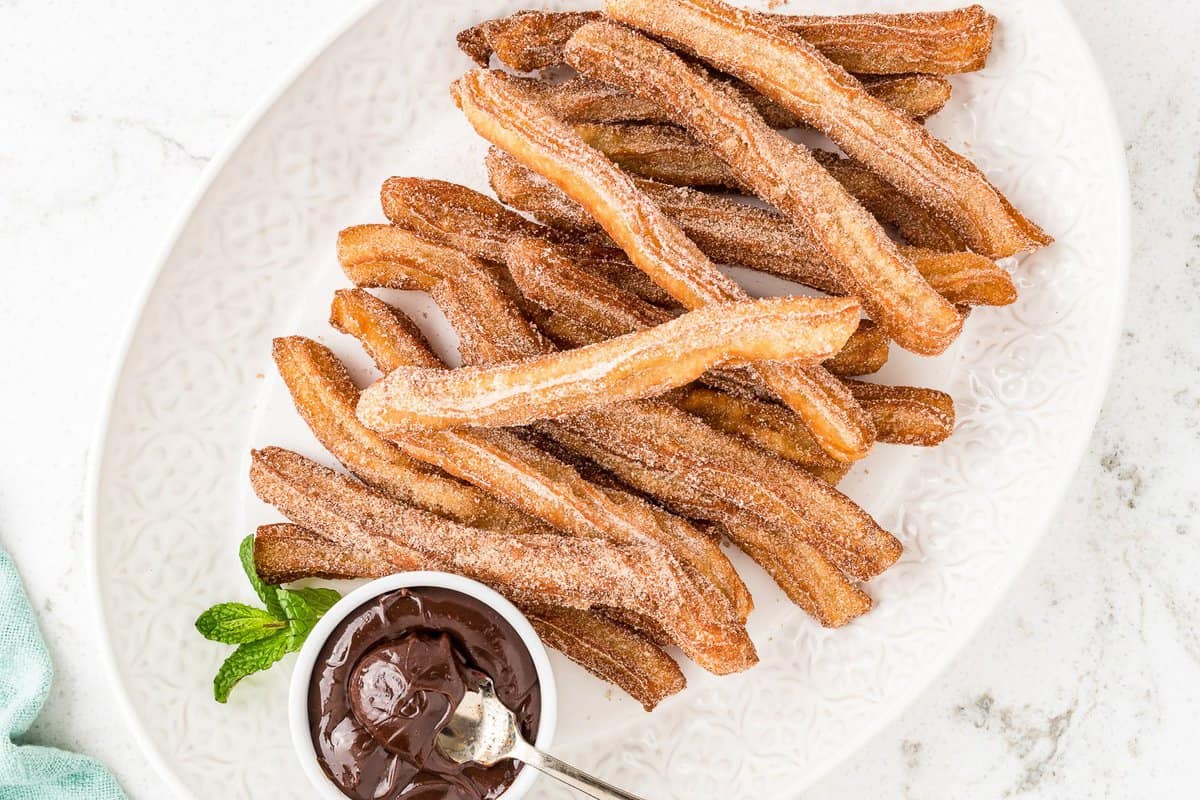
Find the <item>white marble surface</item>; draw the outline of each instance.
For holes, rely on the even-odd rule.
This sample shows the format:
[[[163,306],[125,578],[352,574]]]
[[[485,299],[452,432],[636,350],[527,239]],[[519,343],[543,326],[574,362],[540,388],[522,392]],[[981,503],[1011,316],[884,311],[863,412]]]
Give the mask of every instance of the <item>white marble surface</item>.
[[[806,794],[806,798],[1124,797],[1185,794],[1200,783],[1196,738],[1200,707],[1200,596],[1193,577],[1200,569],[1198,493],[1200,422],[1200,264],[1200,61],[1186,32],[1200,29],[1200,8],[1180,0],[1128,3],[1067,0],[1109,81],[1127,144],[1135,205],[1134,262],[1129,309],[1113,384],[1088,454],[1051,532],[988,625],[909,711]],[[349,12],[333,0],[183,3],[78,3],[0,0],[0,100],[0,266],[7,290],[0,294],[0,325],[8,390],[0,410],[0,542],[14,554],[34,600],[58,667],[58,682],[31,739],[91,753],[109,762],[135,799],[169,796],[124,734],[94,657],[94,634],[83,586],[81,505],[87,451],[112,353],[171,220],[242,115]]]

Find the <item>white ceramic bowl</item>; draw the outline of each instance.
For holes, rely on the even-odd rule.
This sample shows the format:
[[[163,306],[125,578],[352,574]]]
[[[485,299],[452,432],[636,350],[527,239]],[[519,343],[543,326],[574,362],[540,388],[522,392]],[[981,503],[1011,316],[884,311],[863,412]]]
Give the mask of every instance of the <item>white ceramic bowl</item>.
[[[400,573],[371,581],[345,596],[320,619],[301,649],[292,674],[289,692],[289,724],[293,744],[303,770],[322,800],[347,800],[345,796],[321,769],[311,737],[308,710],[308,691],[313,668],[321,649],[335,627],[351,613],[374,597],[402,588],[436,587],[457,591],[479,600],[500,614],[517,632],[533,660],[541,691],[541,713],[535,744],[543,749],[551,745],[556,727],[557,697],[555,680],[546,650],[531,624],[519,610],[495,591],[473,580],[448,573],[428,571]],[[498,800],[518,800],[526,795],[540,773],[526,766]]]

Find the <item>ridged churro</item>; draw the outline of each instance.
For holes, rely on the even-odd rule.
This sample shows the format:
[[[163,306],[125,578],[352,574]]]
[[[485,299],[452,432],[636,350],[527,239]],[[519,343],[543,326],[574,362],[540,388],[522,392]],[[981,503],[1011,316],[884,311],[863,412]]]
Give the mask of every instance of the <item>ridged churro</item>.
[[[506,262],[520,291],[579,327],[569,345],[577,347],[660,323],[668,314],[604,281],[574,268],[556,246],[537,239],[515,240],[508,248]],[[723,369],[706,372],[701,381],[732,392],[708,392],[698,387],[686,387],[667,396],[676,405],[727,432],[735,433],[806,467],[833,468],[838,462],[826,456],[786,409],[769,401],[770,393],[751,371],[743,369]],[[950,397],[936,390],[880,385],[851,381],[847,385],[876,423],[880,442],[931,446],[944,440],[953,431],[954,411]],[[854,337],[862,341],[862,353],[846,346],[839,355],[845,366],[863,367],[872,357],[876,329],[863,321]]]
[[[859,306],[855,299],[792,297],[705,306],[657,326],[583,348],[492,368],[470,367],[450,371],[422,368],[400,368],[365,390],[358,401],[358,416],[367,426],[389,437],[411,430],[437,430],[462,426],[496,427],[527,424],[540,419],[561,417],[601,405],[653,396],[689,382],[713,367],[735,362],[785,360],[791,363],[816,363],[837,353],[858,324]]]
[[[479,133],[549,179],[587,208],[636,265],[683,305],[691,308],[743,299],[747,296],[735,282],[725,277],[667,217],[613,163],[585,144],[576,134],[539,108],[517,80],[502,73],[476,70],[457,80],[452,87],[457,102]],[[840,384],[825,369],[770,362],[756,367],[783,401],[801,415],[822,447],[840,460],[853,461],[866,455],[875,436],[868,419]]]
[[[944,392],[927,388],[883,385],[850,380],[848,384],[856,399],[867,409],[881,434],[881,441],[899,444],[933,446],[942,442],[953,432],[956,415],[952,398]]]
[[[982,69],[990,51],[995,19],[978,5],[950,11],[897,14],[864,14],[840,16],[817,16],[763,15],[772,22],[800,34],[831,60],[851,71],[876,75],[910,73],[954,74]],[[482,67],[488,67],[493,52],[502,63],[520,71],[532,71],[561,63],[564,44],[581,25],[604,18],[600,12],[553,12],[525,11],[506,18],[489,20],[458,33],[459,47]]]
[[[953,228],[934,213],[908,197],[871,170],[849,159],[824,150],[813,150],[814,156],[855,199],[882,222],[894,226],[899,234],[911,245],[945,252],[964,251],[968,244]]]
[[[287,337],[274,340],[273,357],[300,415],[326,449],[360,479],[394,498],[473,527],[519,532],[548,533],[551,529],[485,493],[405,454],[399,447],[365,427],[357,420],[354,409],[360,394],[341,363],[325,346],[301,337]]]
[[[596,446],[615,449],[626,471],[618,473],[621,480],[679,512],[722,524],[735,545],[745,543],[773,574],[787,595],[826,626],[841,625],[870,608],[870,599],[832,566],[831,560],[862,579],[878,573],[898,556],[901,545],[845,497],[799,466],[767,453],[662,402],[640,401],[606,407],[600,412],[571,418],[577,425],[571,432],[552,420],[535,426],[546,439],[585,456],[571,444],[594,437]],[[743,480],[756,482],[767,495],[781,498],[779,507],[790,511],[757,516],[751,513],[752,499],[744,507],[728,499],[735,484]],[[609,434],[627,421],[638,431],[631,437]],[[653,469],[635,466],[647,463],[646,449],[658,450]],[[529,358],[535,353],[510,351],[509,359]],[[810,501],[795,505],[797,497],[811,495]]]
[[[782,26],[799,34],[827,58],[852,72],[879,74],[918,72],[937,74],[953,74],[974,71],[983,68],[990,52],[996,19],[981,6],[972,6],[946,11],[888,14],[860,14],[841,16],[790,16],[768,17],[778,21]]]
[[[722,160],[716,157],[712,149],[698,141],[685,130],[673,124],[588,123],[572,125],[574,132],[590,146],[604,154],[624,171],[666,184],[741,189],[745,187]]]
[[[892,339],[905,348],[923,354],[941,353],[956,337],[963,323],[954,306],[934,291],[910,262],[904,258],[879,224],[817,163],[808,150],[773,131],[749,106],[699,68],[684,62],[678,55],[641,34],[612,23],[592,23],[579,29],[566,46],[566,58],[572,66],[679,112],[679,121],[698,141],[718,154],[743,185],[784,213],[827,253],[838,283],[860,296],[870,317],[885,328]]]
[[[638,178],[635,182],[712,260],[751,267],[834,294],[846,294],[848,289],[841,285],[825,251],[800,228],[776,211],[686,188]],[[991,260],[966,251],[947,253],[915,247],[900,247],[900,252],[908,258],[931,286],[954,305],[1006,305],[1016,300],[1016,288],[1010,275]],[[599,232],[599,226],[581,207],[543,177],[531,171],[497,148],[491,148],[486,161],[491,185],[502,201],[564,231]]]
[[[731,608],[711,603],[677,562],[658,548],[540,534],[506,534],[467,527],[393,501],[368,487],[283,449],[269,448],[252,453],[251,482],[257,495],[295,522],[343,545],[362,548],[401,571],[424,564],[465,574],[526,602],[549,603],[582,610],[612,608],[652,620],[655,629],[701,666],[719,675],[743,670],[757,662],[754,647]]]
[[[663,547],[679,561],[720,590],[744,620],[753,603],[729,561],[711,541],[684,521],[660,512],[626,492],[595,486],[567,465],[508,430],[475,430],[471,431],[411,432],[393,437],[396,445],[412,458],[446,472],[485,491],[558,530],[579,537],[605,539],[620,543],[653,543]],[[351,316],[355,323],[354,332],[377,360],[377,365],[393,370],[436,359],[416,332],[392,324],[395,311],[363,290],[340,291],[333,309],[335,327],[344,328],[338,321],[339,316]],[[322,345],[292,336],[291,346],[320,354]],[[304,414],[307,405],[297,397],[297,406]],[[433,369],[446,371],[439,360]],[[419,355],[412,361],[406,361],[415,350]]]
[[[280,584],[308,578],[337,579],[374,579],[391,574],[396,570],[387,562],[375,557],[371,551],[349,545],[342,545],[293,523],[276,523],[257,527],[254,541],[254,561],[257,574],[267,584]]]
[[[674,120],[669,111],[609,84],[582,76],[577,76],[560,83],[538,82],[531,85],[544,107],[557,118],[573,123],[611,123],[615,122],[670,123]],[[863,85],[868,92],[913,118],[922,120],[940,111],[951,97],[951,86],[945,78],[928,75],[903,75],[863,78]],[[729,81],[729,86],[743,96],[771,127],[780,129],[806,127],[796,115],[738,81]]]
[[[529,620],[544,642],[602,680],[620,687],[650,711],[666,698],[681,691],[686,685],[686,680],[675,661],[645,636],[623,624],[590,612],[558,606],[536,605],[517,601],[517,605]],[[395,570],[387,562],[374,558],[369,551],[339,544],[293,523],[259,526],[254,539],[255,569],[264,581],[274,584],[309,578],[344,579],[372,579],[391,574]]]
[[[611,17],[680,47],[744,81],[793,112],[837,143],[846,153],[874,170],[896,187],[945,219],[975,251],[995,259],[1049,244],[1053,240],[1012,206],[973,164],[930,135],[922,126],[867,93],[860,83],[799,36],[754,13],[742,11],[718,0],[606,0],[605,9]],[[599,68],[601,55],[590,63],[588,74],[633,91]],[[579,69],[578,59],[572,59],[572,42],[579,42],[580,32],[605,23],[592,23],[576,32],[566,47],[567,62]],[[620,70],[629,75],[628,63]]]
[[[685,687],[686,681],[679,667],[671,657],[646,637],[627,626],[596,615],[561,607],[525,608],[526,615],[544,642],[601,679],[617,685],[641,703],[646,711],[650,711],[666,698],[679,692]]]
[[[661,324],[674,318],[676,313],[650,304],[616,284],[579,266],[571,251],[540,239],[514,239],[506,251],[505,263],[520,291],[534,303],[598,334],[600,338],[619,336],[642,328]],[[882,329],[863,319],[837,355],[825,361],[824,366],[833,374],[847,376],[865,375],[878,371],[888,359],[888,343]],[[566,334],[570,347],[579,347],[598,341],[597,336],[580,340],[587,332],[578,330]]]
[[[381,193],[382,209],[390,221],[431,241],[453,248],[480,259],[501,263],[505,246],[514,237],[539,237],[572,249],[588,269],[598,272],[650,302],[661,305],[673,303],[672,298],[627,260],[623,252],[612,247],[595,247],[577,242],[575,237],[530,221],[486,196],[464,186],[434,179],[392,177],[384,182]]]

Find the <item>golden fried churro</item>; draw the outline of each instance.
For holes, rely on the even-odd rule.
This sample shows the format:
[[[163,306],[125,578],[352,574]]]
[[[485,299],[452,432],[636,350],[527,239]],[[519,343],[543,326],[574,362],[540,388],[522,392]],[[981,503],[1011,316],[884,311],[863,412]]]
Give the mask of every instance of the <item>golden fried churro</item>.
[[[559,651],[594,675],[623,689],[650,711],[661,701],[683,689],[687,682],[675,661],[646,637],[631,628],[593,613],[570,608],[516,603],[547,645]],[[381,577],[395,571],[387,562],[372,557],[370,551],[342,545],[297,525],[283,523],[258,527],[254,542],[255,569],[265,582],[276,584],[307,578],[366,579]]]
[[[677,314],[648,303],[602,277],[579,267],[569,250],[538,239],[515,239],[507,249],[505,262],[520,291],[533,302],[582,328],[574,331],[560,331],[571,347],[578,347],[672,320]],[[823,365],[836,375],[863,375],[878,371],[888,359],[888,342],[882,331],[867,320],[862,320],[841,350]],[[588,330],[600,335],[588,337]]]
[[[526,615],[544,642],[602,680],[615,684],[641,703],[646,711],[650,711],[666,698],[681,691],[687,685],[684,676],[675,661],[647,638],[625,625],[594,615],[567,608],[550,607],[525,610]]]
[[[596,486],[580,476],[574,469],[507,430],[477,430],[473,431],[411,432],[394,439],[409,457],[438,468],[485,491],[537,519],[573,536],[606,539],[620,543],[651,542],[662,546],[689,569],[708,580],[725,595],[743,619],[753,606],[743,583],[718,547],[686,522],[657,511],[628,493]],[[433,356],[417,333],[391,324],[396,312],[380,300],[361,290],[341,292],[334,303],[335,328],[339,315],[350,315],[355,321],[354,333],[372,354],[379,353],[376,364],[394,370],[410,365],[403,360],[410,352],[426,349],[416,360],[426,364]],[[324,348],[309,341],[309,350]],[[435,369],[445,370],[440,360]]]
[[[455,249],[436,244],[396,225],[357,225],[343,230],[338,234],[338,258],[345,274],[356,286],[369,288],[420,289],[430,291],[441,281],[450,279],[461,280],[464,291],[477,291],[481,301],[503,296],[503,284],[495,269],[488,264]],[[506,303],[497,302],[487,312],[496,317],[488,323],[504,337],[531,337],[530,346],[541,349],[545,342],[537,330],[526,325],[518,310]],[[489,288],[500,289],[498,295]]]
[[[940,76],[919,74],[861,77],[863,88],[870,94],[888,105],[917,120],[922,121],[940,111],[950,99],[952,92],[952,86],[948,80]]]
[[[825,251],[799,227],[777,212],[707,193],[639,178],[635,182],[712,260],[754,268],[834,294],[846,294]],[[987,258],[965,251],[952,253],[902,246],[899,251],[908,258],[931,286],[954,305],[1006,305],[1016,300],[1016,288],[1009,273]],[[491,184],[502,201],[562,230],[599,231],[599,225],[577,204],[546,179],[515,161],[511,156],[492,147],[486,161]]]
[[[856,381],[847,381],[856,399],[867,409],[881,434],[881,440],[893,443],[923,446],[934,446],[945,440],[953,432],[956,416],[952,397],[942,391],[926,388],[881,385]]]
[[[807,149],[771,130],[751,108],[697,67],[686,64],[678,55],[636,32],[612,23],[593,23],[580,28],[565,48],[569,64],[669,108],[679,109],[680,121],[699,141],[717,153],[741,182],[785,214],[830,256],[828,262],[840,284],[860,296],[869,315],[901,346],[924,355],[943,351],[960,331],[962,321],[954,306],[935,292],[908,260],[903,257],[878,223],[818,164]]]
[[[990,51],[995,19],[981,7],[977,5],[951,11],[902,14],[866,14],[843,16],[812,16],[763,15],[772,22],[800,34],[831,60],[848,70],[869,74],[931,73],[950,74],[973,71],[982,68]],[[488,67],[493,52],[505,64],[519,71],[532,71],[561,63],[563,46],[581,25],[604,18],[599,12],[565,13],[526,11],[507,18],[490,20],[464,30],[458,36],[459,47],[482,67]]]
[[[531,298],[577,326],[568,337],[568,346],[579,347],[663,322],[670,315],[598,278],[576,269],[557,247],[536,239],[515,240],[509,247],[506,261],[519,288]],[[785,457],[811,467],[832,467],[839,463],[824,454],[807,433],[801,434],[796,416],[770,400],[769,390],[747,369],[723,369],[706,372],[701,381],[731,392],[710,393],[693,386],[675,391],[666,396],[676,405],[706,420],[718,429],[739,435]],[[945,439],[952,430],[954,417],[952,400],[936,390],[876,385],[851,381],[847,385],[880,429],[879,440],[891,443],[933,445]],[[861,374],[878,369],[886,357],[886,341],[876,327],[865,320],[835,359],[825,362],[836,374]],[[841,372],[833,368],[835,360],[843,359]],[[785,437],[793,444],[789,448],[781,443]],[[761,421],[763,429],[758,431],[756,420]]]
[[[473,527],[521,532],[548,533],[550,529],[481,491],[407,455],[393,443],[384,439],[358,422],[354,410],[360,394],[343,366],[326,347],[303,337],[287,337],[274,340],[272,356],[301,416],[322,444],[349,470],[367,483],[392,497]]]
[[[667,403],[642,402],[635,413],[588,412],[551,423],[539,423],[536,427],[618,476],[623,481],[655,497],[677,513],[714,522],[737,521],[779,534],[786,531],[806,542],[848,574],[865,581],[890,566],[900,554],[900,544],[828,484],[814,478],[797,465],[772,456],[736,437],[721,434]],[[681,469],[693,475],[690,481],[680,480]],[[697,425],[713,435],[697,436]]]
[[[494,262],[502,262],[504,248],[513,237],[538,237],[572,248],[587,268],[607,276],[611,280],[650,302],[661,305],[674,303],[670,297],[627,260],[620,250],[582,245],[575,242],[575,237],[535,223],[508,209],[494,200],[464,186],[439,180],[393,177],[384,182],[381,194],[384,213],[390,221],[430,241],[454,248],[472,256]]]
[[[531,85],[544,107],[556,117],[571,123],[607,123],[618,122],[669,123],[673,121],[671,114],[654,104],[611,85],[581,75],[561,83],[540,82]],[[951,86],[945,78],[928,75],[904,75],[866,77],[862,83],[868,92],[908,115],[922,120],[940,111],[951,96]],[[796,115],[737,81],[729,81],[730,87],[741,95],[774,128],[807,127]]]
[[[835,141],[847,154],[873,169],[896,187],[942,217],[961,234],[973,250],[993,258],[1004,257],[1045,245],[1053,239],[1019,213],[974,165],[931,136],[922,126],[867,93],[859,82],[824,57],[803,38],[755,14],[738,10],[719,0],[606,0],[606,11],[617,20],[667,40],[753,86]],[[626,62],[619,70],[599,70],[601,56],[590,61],[588,74],[632,91],[631,87],[610,79],[613,71],[629,72]],[[572,42],[579,42],[581,32],[592,26],[594,42],[600,32],[615,30],[609,23],[591,23],[578,31],[566,48],[567,62],[579,68],[572,56]]]
[[[859,306],[855,299],[791,297],[706,306],[655,327],[596,344],[519,363],[490,367],[468,367],[451,371],[410,368],[397,369],[363,392],[357,405],[360,421],[387,436],[420,429],[437,430],[462,426],[495,427],[526,424],[541,419],[558,417],[602,405],[652,396],[691,381],[711,368],[733,362],[787,360],[794,363],[814,363],[837,353],[858,324]]]
[[[588,22],[603,18],[602,12],[553,12],[525,11],[506,18],[489,20],[462,31],[456,36],[459,48],[482,67],[487,67],[493,53],[505,64],[518,71],[531,71],[562,63],[562,47],[577,28]]]
[[[598,150],[627,172],[669,184],[720,187],[735,189],[743,187],[726,164],[714,156],[713,151],[682,129],[674,125],[608,124],[574,124],[573,129],[588,145]]]
[[[835,486],[850,466],[832,459],[819,448],[797,418],[787,409],[777,404],[733,395],[704,386],[694,384],[671,392],[663,398],[681,409],[703,420],[716,429],[747,439],[761,448],[804,466],[811,472]]]
[[[918,72],[937,74],[954,74],[982,69],[990,52],[995,18],[978,4],[967,7],[948,11],[892,14],[863,14],[843,16],[792,16],[768,17],[800,35],[827,58],[852,72],[875,74]]]
[[[665,215],[616,166],[530,100],[519,81],[499,72],[474,71],[454,82],[454,97],[479,133],[552,181],[588,209],[637,266],[682,304],[692,309],[710,303],[745,299],[746,295],[735,282],[725,277]],[[799,413],[823,448],[841,460],[852,461],[866,455],[875,436],[868,419],[840,384],[825,369],[770,362],[757,367],[784,402]]]
[[[395,366],[383,368],[385,372],[400,365],[434,367],[443,365],[441,359],[433,353],[420,330],[412,320],[361,289],[343,289],[335,292],[331,307],[329,322],[336,330],[358,338],[375,364],[390,363]],[[379,330],[386,334],[368,340],[361,334],[366,330]]]
[[[876,373],[886,364],[889,354],[889,344],[885,331],[870,321],[865,319],[860,321],[858,327],[840,351],[830,359],[823,362],[823,366],[832,374],[838,376],[860,376]]]
[[[684,514],[701,509],[697,516],[724,524],[731,539],[739,546],[744,539],[775,577],[786,593],[825,625],[844,624],[849,609],[868,610],[871,601],[828,562],[845,565],[857,575],[875,574],[898,556],[900,544],[839,492],[812,488],[822,482],[799,466],[774,457],[661,402],[642,401],[619,404],[587,416],[573,432],[554,422],[539,423],[536,428],[548,440],[575,453],[570,443],[593,434],[599,447],[612,447],[628,467],[620,479]],[[791,507],[792,518],[770,513],[766,518],[750,514],[751,500],[742,508],[727,499],[735,484],[740,480],[759,480],[768,494],[779,497],[814,493],[813,502]],[[642,441],[609,437],[606,425],[619,426],[628,419],[649,438]],[[842,552],[840,543],[827,541],[828,531],[841,531],[862,555],[856,558]],[[660,450],[654,470],[629,465],[645,464],[645,448]],[[836,581],[818,586],[805,583],[822,576],[836,576]],[[742,463],[746,448],[760,460]],[[530,357],[533,353],[513,353],[512,358]],[[783,573],[771,564],[788,566]],[[722,452],[725,460],[713,459]]]
[[[389,563],[377,558],[368,550],[337,543],[300,526],[289,523],[277,523],[258,527],[254,541],[254,559],[256,571],[263,581],[270,584],[281,584],[307,578],[336,579],[373,579],[392,574],[395,570]]]
[[[966,241],[949,225],[936,215],[902,193],[877,174],[849,159],[824,150],[813,150],[814,156],[855,199],[882,222],[893,226],[910,245],[946,252],[966,250]]]
[[[744,628],[727,605],[713,604],[675,559],[658,548],[640,545],[617,545],[607,541],[534,534],[506,534],[467,527],[390,500],[386,496],[286,450],[269,448],[253,452],[250,481],[259,498],[279,509],[287,518],[343,545],[359,547],[403,570],[421,563],[460,572],[526,602],[545,602],[583,610],[612,608],[652,620],[654,628],[705,669],[721,675],[746,669],[758,659]]]

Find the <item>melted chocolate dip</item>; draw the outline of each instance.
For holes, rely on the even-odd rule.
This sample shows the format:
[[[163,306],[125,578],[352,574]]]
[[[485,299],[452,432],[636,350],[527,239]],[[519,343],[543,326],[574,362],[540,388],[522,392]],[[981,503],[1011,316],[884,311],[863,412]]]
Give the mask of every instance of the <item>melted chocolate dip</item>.
[[[510,760],[489,767],[454,763],[437,749],[435,740],[466,692],[476,689],[482,676],[491,677],[499,698],[515,712],[527,740],[534,741],[540,717],[541,698],[535,665],[519,635],[499,613],[477,599],[453,590],[429,587],[397,590],[365,602],[335,628],[319,654],[309,687],[309,717],[313,741],[321,767],[346,796],[359,800],[494,800],[513,782],[520,767]]]

